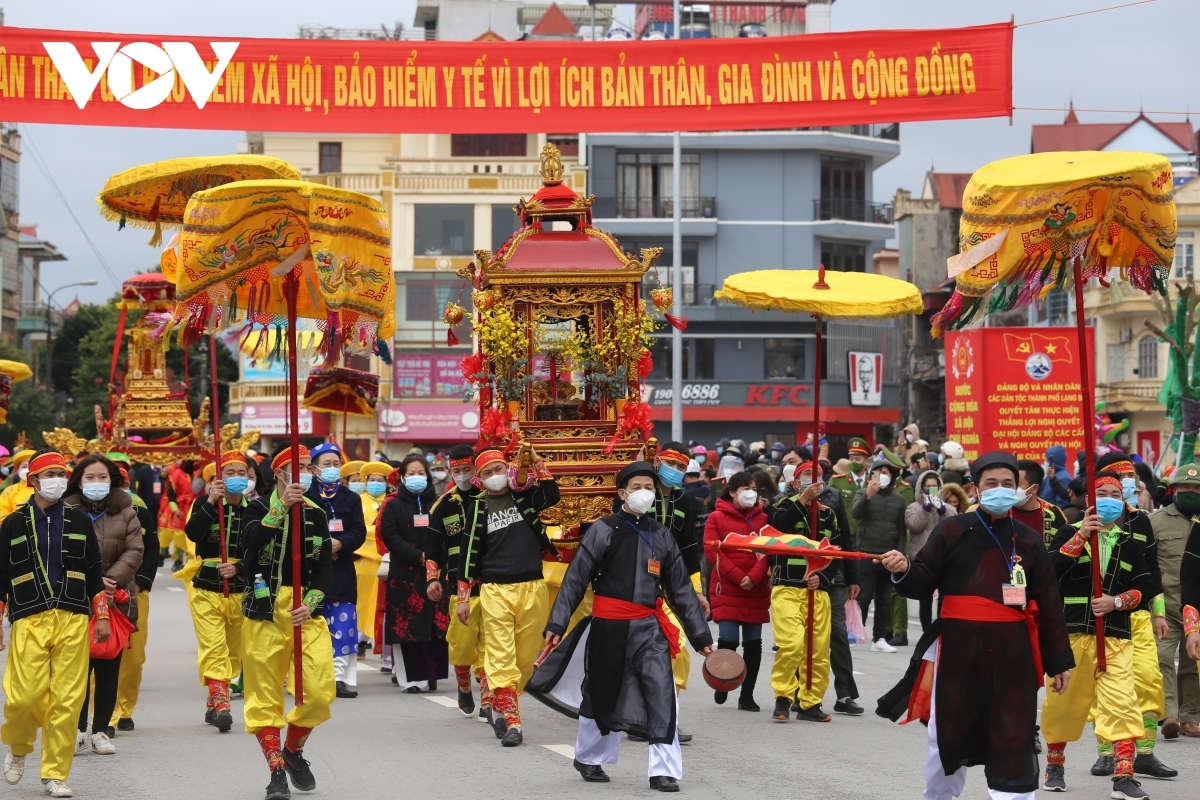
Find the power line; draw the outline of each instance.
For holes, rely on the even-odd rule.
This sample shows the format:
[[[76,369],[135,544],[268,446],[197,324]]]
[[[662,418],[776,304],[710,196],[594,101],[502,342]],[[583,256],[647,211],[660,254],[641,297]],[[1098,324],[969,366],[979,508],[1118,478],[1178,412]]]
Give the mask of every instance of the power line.
[[[22,135],[30,144],[35,165],[50,185],[88,244],[96,258],[108,276],[114,289],[120,290],[121,283],[96,245],[78,218],[55,180],[30,133],[28,125],[21,125]]]

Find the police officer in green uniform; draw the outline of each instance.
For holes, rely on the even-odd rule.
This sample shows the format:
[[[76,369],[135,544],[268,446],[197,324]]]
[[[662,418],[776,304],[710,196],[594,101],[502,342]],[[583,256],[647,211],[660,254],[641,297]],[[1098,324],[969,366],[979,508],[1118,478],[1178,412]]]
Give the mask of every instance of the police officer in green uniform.
[[[897,592],[893,592],[890,601],[890,629],[891,635],[889,642],[893,647],[908,646],[907,630],[908,626],[908,616],[907,599]],[[912,504],[915,499],[915,492],[912,485],[898,476],[894,483],[894,491],[905,500],[906,506]],[[908,466],[900,456],[884,446],[880,455],[897,468],[897,474]]]
[[[841,494],[844,508],[849,509],[852,505],[855,494],[859,489],[867,487],[867,473],[866,466],[871,454],[870,448],[865,440],[859,437],[852,437],[848,443],[848,459],[850,463],[850,472],[846,474],[836,474],[828,481],[828,486]],[[850,515],[848,520],[852,543],[857,543],[856,535],[859,521]]]

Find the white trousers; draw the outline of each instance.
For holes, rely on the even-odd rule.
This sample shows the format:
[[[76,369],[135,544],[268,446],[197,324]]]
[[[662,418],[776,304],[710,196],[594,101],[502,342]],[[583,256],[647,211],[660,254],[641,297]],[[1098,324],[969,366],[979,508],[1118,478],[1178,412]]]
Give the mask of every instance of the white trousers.
[[[930,718],[928,730],[927,758],[924,769],[926,785],[923,795],[926,800],[952,800],[961,796],[964,789],[967,775],[967,767],[961,767],[951,775],[946,775],[940,757],[937,738],[936,719],[936,698],[937,694],[936,689],[932,693]],[[1035,800],[1035,792],[1013,793],[988,789],[990,800]],[[937,652],[938,644],[936,640],[922,658],[926,661],[937,662]],[[934,677],[936,688],[936,667]]]
[[[355,687],[357,684],[357,653],[352,653],[345,656],[335,656],[333,660],[335,675],[335,681],[342,681],[349,687]]]
[[[574,758],[585,765],[615,765],[618,761],[621,733],[616,731],[603,736],[594,720],[580,716]],[[682,754],[677,731],[672,744],[649,744],[648,777],[669,776],[682,781],[683,775]]]

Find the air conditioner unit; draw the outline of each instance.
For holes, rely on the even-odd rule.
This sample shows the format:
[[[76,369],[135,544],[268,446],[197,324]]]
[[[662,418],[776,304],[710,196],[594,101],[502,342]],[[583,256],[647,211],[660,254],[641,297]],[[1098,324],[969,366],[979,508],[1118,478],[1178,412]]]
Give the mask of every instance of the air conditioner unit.
[[[1134,337],[1132,328],[1130,327],[1120,328],[1119,337],[1119,341],[1122,343],[1131,343]]]

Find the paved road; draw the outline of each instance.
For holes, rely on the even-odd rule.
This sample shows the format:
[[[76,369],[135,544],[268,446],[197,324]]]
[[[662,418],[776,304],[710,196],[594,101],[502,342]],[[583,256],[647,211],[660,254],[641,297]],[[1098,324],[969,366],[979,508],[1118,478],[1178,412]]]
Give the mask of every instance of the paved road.
[[[532,700],[525,703],[525,746],[504,750],[488,727],[463,718],[454,706],[452,682],[444,683],[437,694],[402,695],[379,670],[379,660],[369,657],[360,669],[360,698],[335,702],[332,719],[317,730],[306,749],[319,785],[311,797],[450,797],[467,800],[645,796],[646,745],[624,741],[620,764],[608,770],[614,779],[609,785],[585,786],[570,765],[576,724]],[[819,797],[825,800],[920,798],[926,732],[920,725],[896,726],[873,715],[874,699],[892,686],[905,667],[910,649],[891,655],[853,649],[865,716],[856,718],[835,715],[831,724],[770,721],[769,638],[757,698],[764,711],[756,714],[737,711],[734,701],[716,707],[694,660],[691,688],[681,696],[681,723],[696,739],[684,748],[684,794],[694,798],[756,798]],[[225,735],[202,723],[205,693],[196,678],[194,638],[181,585],[163,571],[153,593],[148,661],[134,732],[117,734],[115,756],[84,755],[77,758],[69,783],[78,797],[129,800],[174,798],[255,799],[262,796],[268,775],[256,741],[240,729],[240,700],[234,701],[237,726]],[[1177,781],[1145,781],[1155,800],[1193,796],[1191,787],[1200,784],[1200,740],[1181,740],[1159,744],[1159,757],[1182,772]],[[1089,738],[1068,748],[1068,783],[1073,797],[1107,798],[1109,782],[1086,773],[1095,755]],[[42,797],[34,754],[25,780],[18,788],[0,787],[0,797]],[[964,797],[986,797],[981,769],[973,771]],[[915,643],[919,628],[915,624],[909,638]]]

